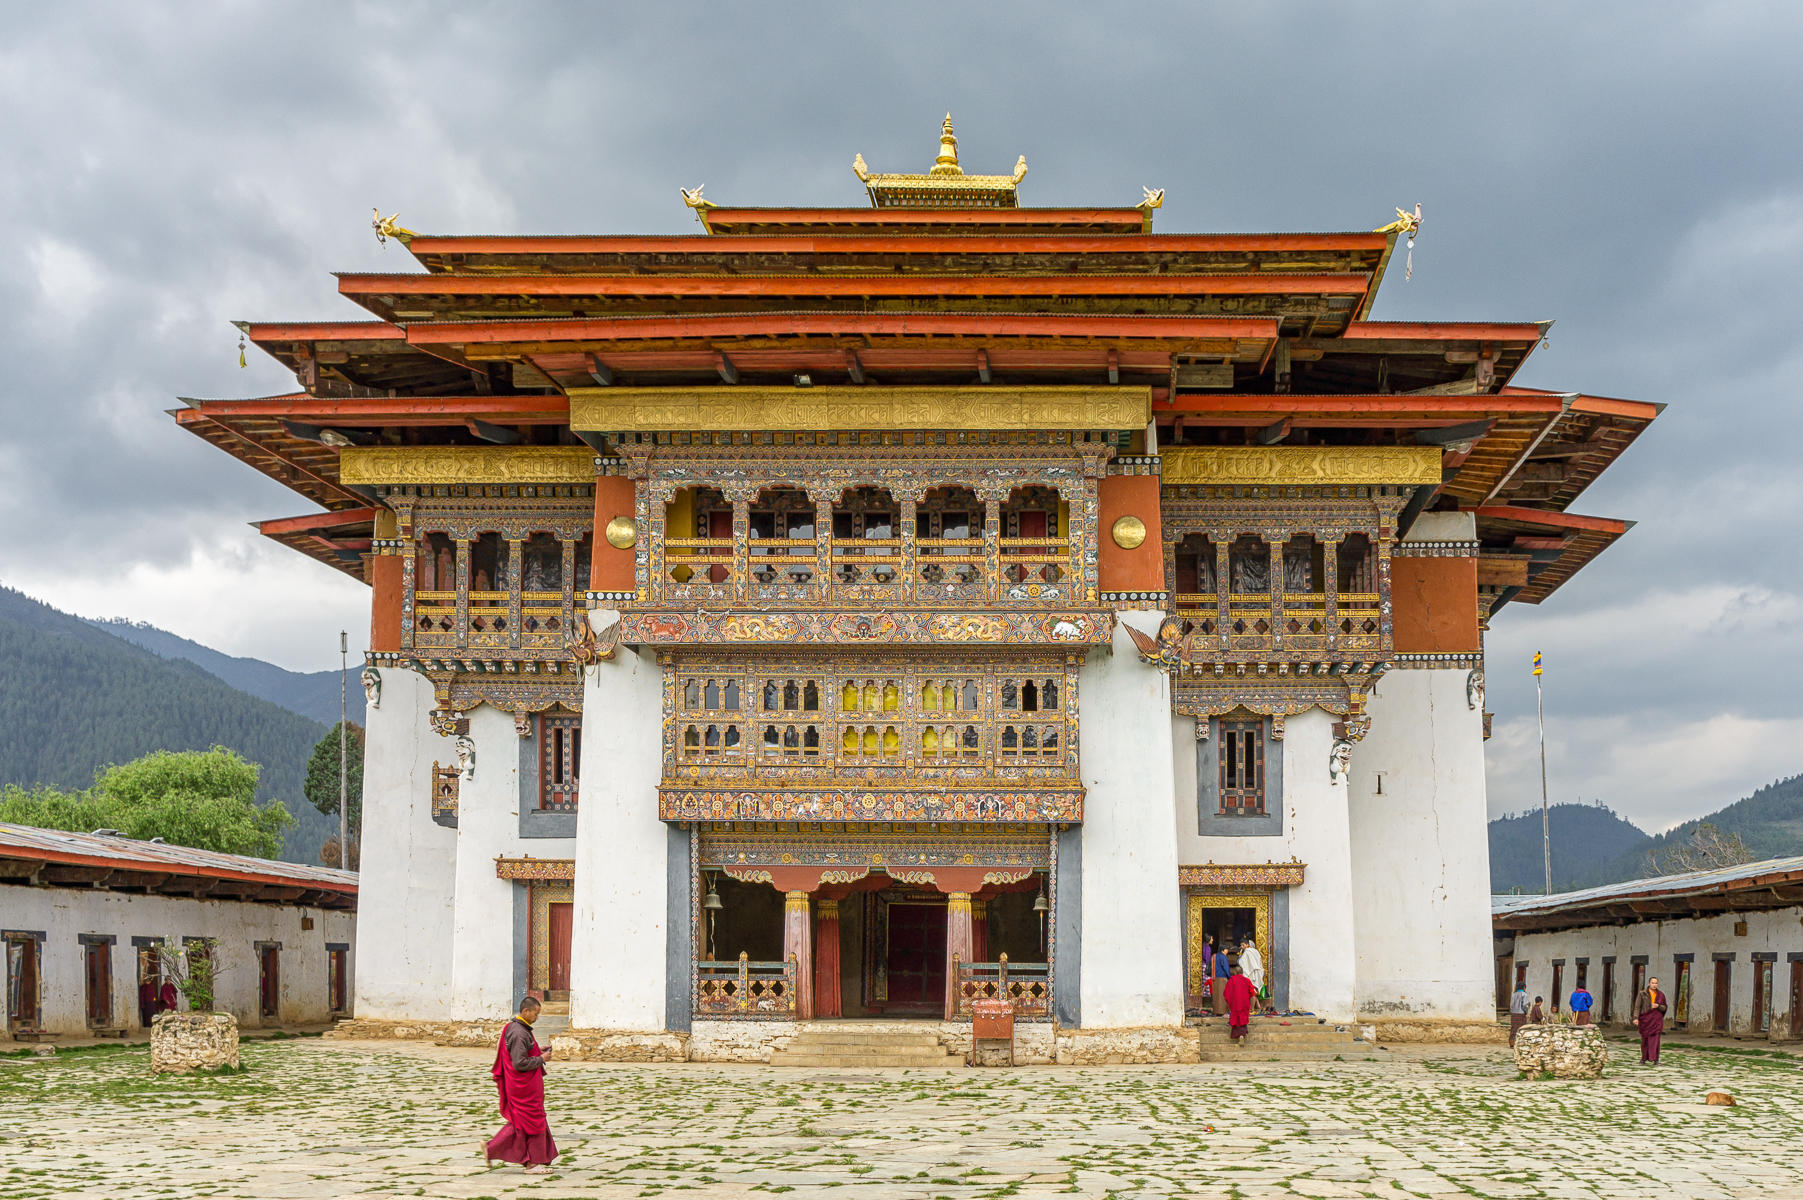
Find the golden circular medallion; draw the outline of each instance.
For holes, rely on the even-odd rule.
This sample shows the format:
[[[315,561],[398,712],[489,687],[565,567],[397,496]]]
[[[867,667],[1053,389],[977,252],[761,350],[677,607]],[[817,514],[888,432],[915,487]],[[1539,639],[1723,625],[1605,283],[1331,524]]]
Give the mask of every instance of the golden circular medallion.
[[[623,515],[612,518],[605,527],[605,537],[608,543],[618,549],[627,549],[633,547],[637,540],[636,520],[632,517]]]
[[[1139,518],[1132,516],[1122,516],[1113,523],[1111,531],[1112,537],[1117,546],[1129,550],[1137,548],[1144,543],[1147,533],[1145,525]]]

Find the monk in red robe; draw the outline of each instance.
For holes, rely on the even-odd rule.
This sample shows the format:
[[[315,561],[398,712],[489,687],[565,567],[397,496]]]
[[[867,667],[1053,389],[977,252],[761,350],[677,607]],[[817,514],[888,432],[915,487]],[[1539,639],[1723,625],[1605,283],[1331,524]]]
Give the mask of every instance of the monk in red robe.
[[[1228,1010],[1230,1039],[1236,1041],[1247,1037],[1251,1009],[1255,996],[1255,989],[1252,982],[1237,964],[1230,968],[1232,972],[1225,985],[1225,996]]]
[[[1633,1014],[1640,1033],[1643,1065],[1658,1065],[1660,1045],[1668,999],[1659,988],[1657,978],[1652,978],[1645,989],[1637,993],[1633,1009]]]
[[[544,1055],[533,1034],[532,1025],[541,1010],[539,1001],[529,996],[521,1002],[519,1013],[507,1023],[499,1041],[492,1073],[498,1088],[500,1114],[505,1123],[498,1133],[484,1145],[485,1159],[520,1163],[527,1173],[545,1173],[559,1154],[549,1129],[544,1103]]]

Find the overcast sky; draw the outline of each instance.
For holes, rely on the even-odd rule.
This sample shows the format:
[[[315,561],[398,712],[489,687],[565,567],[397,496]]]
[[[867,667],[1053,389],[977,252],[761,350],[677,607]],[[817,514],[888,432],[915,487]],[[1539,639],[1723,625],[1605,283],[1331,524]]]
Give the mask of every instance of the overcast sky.
[[[1530,654],[1544,648],[1553,799],[1601,801],[1653,829],[1710,809],[1803,766],[1802,628],[1796,279],[1803,276],[1803,5],[988,4],[652,5],[430,5],[8,4],[0,8],[0,362],[0,581],[80,614],[140,618],[219,648],[309,670],[336,664],[336,629],[367,632],[366,589],[249,531],[246,521],[309,512],[312,506],[173,425],[177,396],[246,397],[292,389],[294,379],[253,348],[241,371],[231,320],[355,319],[328,272],[413,270],[400,246],[378,247],[368,224],[372,205],[422,231],[449,233],[694,232],[679,184],[735,204],[863,204],[852,155],[883,171],[925,169],[949,107],[968,170],[1005,170],[1024,152],[1028,204],[1134,204],[1143,184],[1168,189],[1160,231],[1368,230],[1419,201],[1426,215],[1411,282],[1392,271],[1373,315],[1381,319],[1557,319],[1518,383],[1669,403],[1672,407],[1573,510],[1636,519],[1640,525],[1541,608],[1510,605],[1489,637],[1491,811],[1539,804]]]

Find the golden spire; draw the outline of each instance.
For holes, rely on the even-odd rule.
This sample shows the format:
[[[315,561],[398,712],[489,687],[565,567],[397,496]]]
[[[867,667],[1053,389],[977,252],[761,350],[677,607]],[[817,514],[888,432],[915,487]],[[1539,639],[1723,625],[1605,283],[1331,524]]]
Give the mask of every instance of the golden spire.
[[[948,112],[943,122],[940,138],[940,150],[930,174],[939,176],[950,175],[964,175],[958,161],[957,142],[950,113]]]
[[[874,207],[939,208],[1016,207],[1016,189],[1028,170],[1024,155],[1018,158],[1012,173],[1007,175],[967,175],[959,162],[957,139],[949,111],[942,122],[939,152],[930,170],[923,174],[879,174],[870,171],[861,154],[854,158],[853,169],[858,179],[865,184]]]

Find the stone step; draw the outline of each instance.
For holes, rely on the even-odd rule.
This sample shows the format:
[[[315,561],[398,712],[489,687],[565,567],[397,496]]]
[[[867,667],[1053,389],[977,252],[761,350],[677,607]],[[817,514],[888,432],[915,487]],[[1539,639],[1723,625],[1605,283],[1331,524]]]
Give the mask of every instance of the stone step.
[[[1255,1026],[1248,1030],[1248,1037],[1251,1041],[1303,1044],[1323,1043],[1340,1044],[1357,1040],[1356,1035],[1350,1032],[1336,1032],[1331,1029],[1321,1030],[1260,1030]],[[1203,1044],[1227,1043],[1231,1036],[1227,1029],[1199,1031],[1198,1040]]]
[[[1337,1049],[1277,1047],[1257,1044],[1234,1047],[1203,1046],[1199,1055],[1202,1062],[1222,1062],[1238,1060],[1248,1062],[1270,1061],[1287,1062],[1361,1061],[1381,1053],[1376,1046],[1361,1042]]]
[[[550,1037],[565,1033],[570,1027],[570,1018],[566,1015],[555,1015],[543,1010],[532,1028],[541,1045],[547,1044]]]
[[[797,1033],[792,1045],[829,1046],[868,1046],[937,1048],[940,1044],[936,1035],[929,1033],[898,1035],[874,1034],[853,1031],[816,1033],[806,1030]]]

